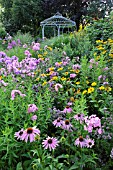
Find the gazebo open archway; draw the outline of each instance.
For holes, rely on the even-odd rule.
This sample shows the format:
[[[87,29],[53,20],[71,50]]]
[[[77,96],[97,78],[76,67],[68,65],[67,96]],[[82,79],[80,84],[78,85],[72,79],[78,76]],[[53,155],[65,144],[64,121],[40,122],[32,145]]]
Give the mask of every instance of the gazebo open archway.
[[[69,28],[67,29],[74,27],[76,27],[76,23],[73,21],[62,16],[62,13],[61,15],[58,11],[55,15],[41,22],[40,25],[42,28],[42,39],[44,39],[44,30],[45,26],[55,27],[54,28],[56,27],[58,32],[58,38],[60,35],[60,30],[62,27],[62,33],[64,28]]]

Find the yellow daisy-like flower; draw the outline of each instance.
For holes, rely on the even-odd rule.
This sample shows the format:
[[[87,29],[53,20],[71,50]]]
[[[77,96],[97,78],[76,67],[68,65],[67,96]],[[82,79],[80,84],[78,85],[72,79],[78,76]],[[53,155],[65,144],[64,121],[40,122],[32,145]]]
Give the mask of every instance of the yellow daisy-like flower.
[[[85,90],[81,93],[84,94],[88,93],[87,92],[87,90]]]
[[[53,67],[49,68],[49,71],[54,71],[54,69],[56,68]]]
[[[56,76],[52,77],[51,81],[52,80],[58,80],[58,78],[59,77]]]
[[[86,83],[89,84],[89,81],[87,79]]]
[[[38,57],[41,58],[44,56],[42,54],[38,54]]]
[[[38,58],[43,61],[45,59],[43,58]]]
[[[99,49],[97,50],[106,50],[101,46],[96,47]]]
[[[0,81],[2,78],[2,76],[0,76]]]
[[[49,53],[46,51],[42,54],[45,56]]]
[[[80,72],[80,70],[76,69],[75,72],[76,74]]]
[[[91,88],[88,88],[88,93],[90,93],[94,92],[94,88],[93,87],[89,87]]]
[[[108,51],[105,50],[101,53],[104,54]]]
[[[101,57],[99,56],[97,56],[96,59],[97,60]]]
[[[67,75],[70,73],[66,72],[63,74]]]
[[[99,90],[104,90],[105,88],[106,87],[103,86],[99,87]]]
[[[78,85],[81,83],[79,81],[75,83]]]
[[[113,53],[112,53],[108,55],[111,56],[109,57],[113,58]]]
[[[66,81],[66,78],[64,77],[61,78],[62,81]]]
[[[47,84],[46,80],[42,85],[43,86],[45,86]]]
[[[59,68],[56,70],[59,71],[63,70],[63,67]]]
[[[96,86],[97,84],[98,83],[94,82],[90,85],[92,86]]]
[[[78,89],[76,93],[77,94],[81,93],[80,92],[80,89]]]
[[[52,51],[52,48],[48,46],[47,49],[51,51]]]
[[[42,74],[39,76],[43,77],[46,77],[46,74]]]
[[[40,77],[36,78],[36,81],[39,81],[40,78],[38,78]]]
[[[105,91],[109,92],[113,89],[111,87],[107,86],[106,88],[105,86]]]

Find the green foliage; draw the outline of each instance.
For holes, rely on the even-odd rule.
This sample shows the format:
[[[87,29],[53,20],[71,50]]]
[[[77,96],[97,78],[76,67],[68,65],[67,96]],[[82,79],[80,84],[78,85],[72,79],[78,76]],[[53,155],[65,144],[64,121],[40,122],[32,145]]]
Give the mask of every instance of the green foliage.
[[[1,39],[5,38],[6,34],[7,34],[5,30],[5,27],[4,29],[1,25],[0,28],[0,38],[3,38]]]

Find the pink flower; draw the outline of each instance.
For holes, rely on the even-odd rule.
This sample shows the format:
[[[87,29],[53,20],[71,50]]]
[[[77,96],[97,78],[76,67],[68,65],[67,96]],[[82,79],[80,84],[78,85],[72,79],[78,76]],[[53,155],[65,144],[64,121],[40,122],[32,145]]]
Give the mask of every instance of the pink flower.
[[[0,80],[0,83],[4,86],[6,87],[8,84],[9,83],[6,83],[2,80]]]
[[[44,148],[47,149],[49,148],[50,151],[55,149],[56,147],[56,145],[57,147],[59,142],[56,138],[50,137],[48,136],[45,141],[44,139],[42,143]]]
[[[86,147],[88,148],[92,148],[92,147],[94,144],[94,140],[87,138],[86,141]]]
[[[71,107],[67,105],[65,109],[62,111],[65,113],[71,113],[73,111]]]
[[[24,54],[29,57],[32,55],[29,51],[30,50],[25,50]]]
[[[76,76],[76,74],[74,73],[72,74],[70,74],[70,78],[75,78]]]
[[[17,141],[19,138],[21,141],[21,137],[24,131],[23,129],[19,130],[21,131],[15,132],[14,136],[17,137]]]
[[[36,51],[40,50],[40,44],[39,43],[35,43],[32,48],[35,52]]]
[[[37,120],[37,115],[33,115],[31,118],[32,122],[33,121]]]
[[[81,136],[75,140],[75,145],[80,146],[82,148],[86,146],[86,139],[85,139]]]
[[[79,121],[80,121],[81,124],[84,120],[84,114],[80,113],[76,115],[75,114],[74,118]]]
[[[35,128],[37,127],[36,126],[32,128],[31,127],[26,129],[23,133],[20,139],[23,140],[25,140],[26,143],[28,141],[28,137],[30,141],[31,142],[35,141],[35,137],[36,135],[40,135],[40,130]]]
[[[63,88],[64,87],[60,84],[58,82],[55,86],[55,89],[58,93],[59,88]]]
[[[28,113],[33,113],[37,111],[38,109],[36,105],[34,104],[29,104],[28,107]]]
[[[11,100],[15,100],[13,99],[17,96],[14,95],[18,94],[22,97],[26,96],[27,95],[23,94],[18,90],[12,90],[11,95]]]
[[[57,119],[53,121],[54,126],[59,127],[63,126],[62,125],[63,120],[61,118],[57,118]]]
[[[62,128],[66,130],[71,130],[71,127],[73,127],[69,120],[67,119],[63,121],[62,124]]]

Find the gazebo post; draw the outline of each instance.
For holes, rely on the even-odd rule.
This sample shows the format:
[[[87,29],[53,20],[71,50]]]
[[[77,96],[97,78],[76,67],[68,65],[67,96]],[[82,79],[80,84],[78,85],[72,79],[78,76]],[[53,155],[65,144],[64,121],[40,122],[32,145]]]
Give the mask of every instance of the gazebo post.
[[[56,35],[56,28],[54,26],[54,38]]]
[[[44,24],[42,27],[42,38],[44,41]]]
[[[58,38],[60,35],[60,26],[58,26]]]

